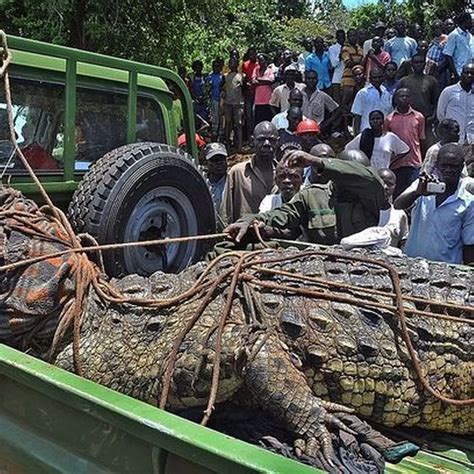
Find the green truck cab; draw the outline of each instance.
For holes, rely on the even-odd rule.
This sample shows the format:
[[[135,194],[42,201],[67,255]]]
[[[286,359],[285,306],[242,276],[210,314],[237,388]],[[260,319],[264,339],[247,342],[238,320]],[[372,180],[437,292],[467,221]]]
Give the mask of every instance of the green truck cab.
[[[208,187],[198,168],[198,152],[194,138],[195,130],[193,104],[188,90],[178,75],[168,69],[21,38],[9,36],[8,41],[13,57],[9,70],[13,104],[14,123],[18,144],[55,204],[68,209],[69,218],[76,232],[89,234],[100,243],[126,242],[211,233],[215,232],[215,213]],[[187,242],[156,248],[141,247],[104,252],[104,261],[107,273],[116,276],[132,273],[148,275],[158,270],[178,271],[199,259],[206,247],[202,243]],[[0,96],[0,171],[3,180],[33,198],[39,198],[38,190],[18,157],[14,156],[7,126],[5,96],[1,89]],[[176,148],[178,132],[182,125],[187,138],[187,152]],[[183,124],[178,123],[177,105],[182,112]]]

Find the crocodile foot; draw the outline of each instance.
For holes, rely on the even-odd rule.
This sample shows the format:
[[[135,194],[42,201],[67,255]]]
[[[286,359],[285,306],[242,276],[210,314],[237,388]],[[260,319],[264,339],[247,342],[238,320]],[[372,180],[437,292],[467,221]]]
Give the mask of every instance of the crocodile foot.
[[[294,444],[296,456],[329,472],[345,472],[349,473],[364,472],[383,472],[384,458],[381,447],[368,444],[366,424],[353,415],[348,415],[348,409],[342,406],[326,402],[316,397],[312,397],[311,417],[312,421],[311,426],[305,430],[304,436],[297,438]]]

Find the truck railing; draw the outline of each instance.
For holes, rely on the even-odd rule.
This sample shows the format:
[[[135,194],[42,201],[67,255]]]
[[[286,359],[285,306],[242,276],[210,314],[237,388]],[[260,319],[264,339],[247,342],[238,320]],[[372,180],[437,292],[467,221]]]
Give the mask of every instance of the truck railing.
[[[127,142],[132,143],[136,136],[136,114],[138,79],[138,74],[158,77],[173,84],[179,91],[183,106],[184,122],[184,131],[186,135],[187,150],[193,158],[197,161],[198,153],[195,137],[195,126],[193,102],[189,91],[182,79],[172,70],[156,66],[71,48],[13,36],[8,36],[9,49],[63,59],[65,63],[66,86],[65,93],[65,118],[64,127],[65,133],[64,156],[74,156],[75,142],[74,143],[75,130],[76,93],[77,77],[77,63],[83,63],[121,70],[128,73],[128,103]],[[64,170],[66,179],[72,179],[74,172],[74,165],[71,160],[68,168]]]

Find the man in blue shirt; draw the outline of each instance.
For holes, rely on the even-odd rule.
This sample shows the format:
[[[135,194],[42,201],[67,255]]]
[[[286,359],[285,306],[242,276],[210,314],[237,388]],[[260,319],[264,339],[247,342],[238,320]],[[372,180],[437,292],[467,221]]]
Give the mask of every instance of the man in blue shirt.
[[[465,184],[461,178],[464,162],[462,145],[451,143],[442,146],[439,151],[438,158],[438,168],[445,185],[445,190],[441,192],[430,192],[429,186],[437,181],[432,177],[425,174],[397,198],[394,204],[395,209],[407,209],[414,204],[412,212],[412,223],[405,249],[407,255],[413,257],[422,257],[430,260],[456,264],[474,264],[474,195],[467,190]]]
[[[470,30],[472,27],[472,20],[469,12],[464,12],[459,15],[457,19],[458,27],[449,34],[448,39],[443,52],[456,81],[458,81],[463,67],[472,61],[471,45],[472,37]]]
[[[222,65],[221,61],[216,59],[212,63],[212,73],[209,74],[206,79],[206,88],[211,100],[210,101],[211,106],[210,109],[211,118],[212,136],[212,140],[218,140],[219,136],[222,131],[221,123],[222,121],[221,117],[222,117],[220,102],[223,82]]]
[[[399,19],[394,24],[396,32],[396,36],[388,40],[385,44],[384,48],[390,55],[392,60],[400,67],[401,63],[410,59],[417,53],[417,44],[416,40],[406,35],[406,30],[407,26],[405,20]]]

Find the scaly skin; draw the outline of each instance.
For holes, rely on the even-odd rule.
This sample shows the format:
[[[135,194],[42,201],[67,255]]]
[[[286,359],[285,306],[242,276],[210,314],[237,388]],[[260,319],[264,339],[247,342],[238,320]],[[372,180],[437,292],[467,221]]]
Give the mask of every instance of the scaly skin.
[[[414,371],[393,312],[378,310],[254,288],[252,300],[255,311],[250,311],[248,295],[241,280],[224,332],[218,401],[230,400],[239,391],[254,404],[270,411],[306,442],[306,452],[313,456],[320,446],[330,455],[329,427],[340,426],[340,420],[330,412],[341,410],[326,403],[332,402],[353,408],[356,414],[386,426],[412,426],[463,434],[474,432],[474,411],[472,406],[447,405],[430,396],[422,387]],[[130,306],[104,305],[92,294],[83,321],[80,353],[84,377],[155,405],[160,398],[164,361],[169,354],[174,341],[201,301],[199,296],[167,310],[156,311]],[[473,397],[474,362],[472,355],[474,332],[472,325],[420,316],[408,316],[408,324],[412,340],[431,386],[450,398],[465,399]],[[213,300],[186,338],[180,349],[173,377],[168,407],[174,410],[191,406],[206,406],[209,394],[215,343],[215,327],[224,306],[226,285]],[[473,272],[454,267],[407,258],[391,258],[401,275],[403,293],[467,305],[473,301]],[[286,263],[265,265],[310,276],[317,276],[386,291],[393,290],[386,270],[314,256]],[[115,283],[123,292],[137,296],[164,298],[179,294],[192,285],[204,267],[201,263],[178,275],[156,274],[149,278],[130,276]],[[72,371],[72,349],[69,345],[57,358],[56,365]],[[210,275],[216,276],[236,261],[224,260]],[[256,315],[266,329],[250,331],[251,321]],[[280,253],[269,251],[268,257],[296,255],[298,251],[290,250]],[[378,296],[373,300],[390,304],[391,299]],[[344,290],[338,294],[357,297],[357,293]],[[275,276],[265,275],[267,281],[280,282]],[[207,347],[202,347],[210,330],[212,334]]]

